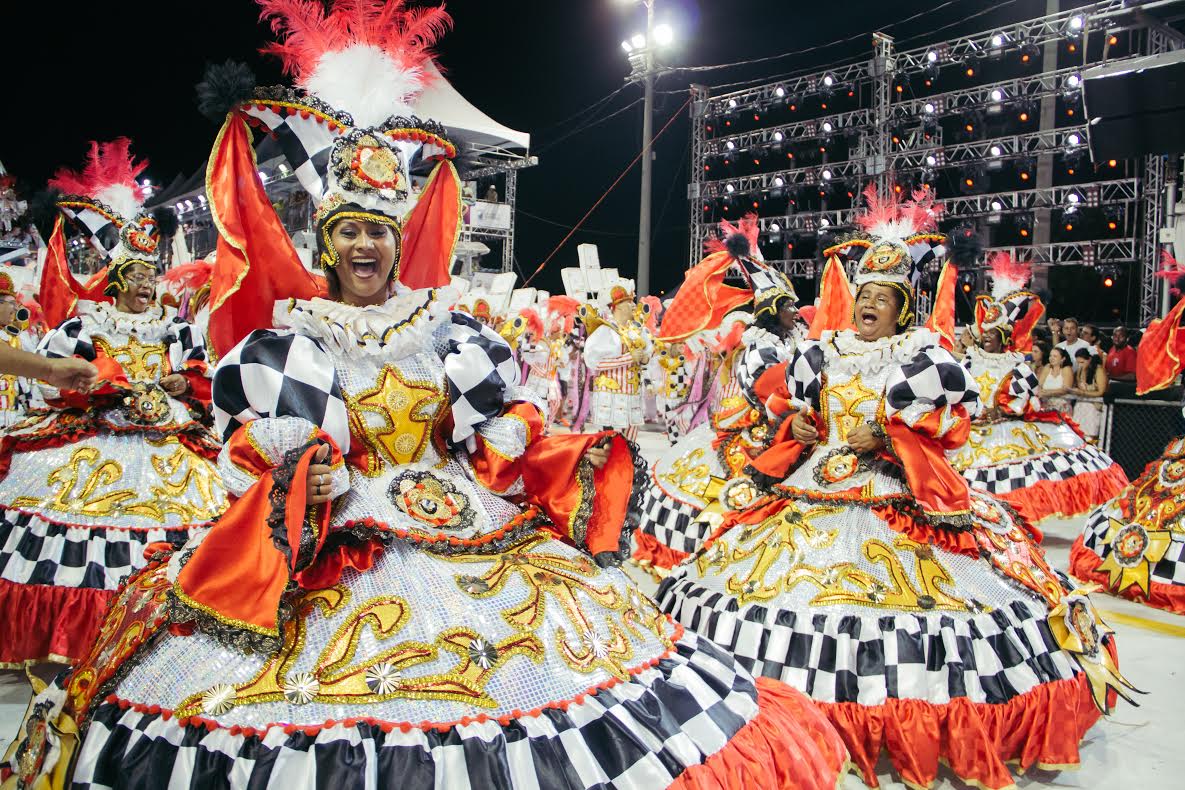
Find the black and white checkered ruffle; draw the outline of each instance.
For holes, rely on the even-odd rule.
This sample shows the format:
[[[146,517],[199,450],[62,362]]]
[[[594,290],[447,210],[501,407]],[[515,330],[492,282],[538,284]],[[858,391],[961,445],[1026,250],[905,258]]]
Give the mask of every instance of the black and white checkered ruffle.
[[[163,787],[208,790],[244,786],[259,790],[334,790],[352,788],[552,790],[586,788],[649,790],[667,786],[688,768],[727,747],[729,740],[759,712],[754,680],[719,648],[686,633],[672,654],[626,681],[569,703],[566,710],[552,707],[506,720],[467,720],[442,731],[418,725],[385,727],[375,723],[334,723],[315,731],[286,732],[282,724],[246,736],[238,730],[193,723],[183,727],[175,716],[144,712],[107,701],[96,707],[77,758],[72,787],[82,790],[115,787]]]
[[[1084,443],[1077,448],[1051,452],[1013,462],[974,467],[965,470],[961,473],[973,486],[997,495],[1008,494],[1043,481],[1053,483],[1071,479],[1082,475],[1105,471],[1113,467],[1115,462],[1093,445]]]
[[[112,527],[80,527],[47,521],[37,515],[0,508],[0,579],[19,584],[91,589],[114,591],[122,578],[145,565],[144,552],[148,544],[165,542],[178,547],[206,526],[131,530]],[[18,616],[11,611],[4,616]]]
[[[639,531],[652,536],[664,545],[685,553],[692,553],[702,541],[702,536],[698,541],[690,537],[684,537],[689,527],[702,508],[676,500],[667,495],[651,478],[642,497],[642,516],[639,526]]]
[[[996,570],[990,560],[954,553],[930,545],[924,555],[916,555],[869,507],[850,505],[843,508],[812,507],[789,499],[785,518],[797,514],[818,539],[796,538],[765,529],[740,529],[738,526],[701,551],[694,561],[683,562],[660,586],[656,599],[660,609],[686,627],[733,653],[755,675],[780,679],[819,702],[882,705],[890,698],[923,700],[938,705],[965,697],[971,703],[1004,703],[1043,684],[1073,678],[1075,661],[1060,649],[1047,623],[1049,604]],[[938,605],[918,594],[916,608],[880,602],[861,590],[880,590],[880,601],[899,583],[886,570],[892,563],[910,584],[920,590],[918,556],[924,556],[933,566],[928,573],[946,574],[940,586],[949,603]],[[865,554],[871,546],[893,552],[897,558],[870,563]],[[847,573],[867,581],[844,581]]]

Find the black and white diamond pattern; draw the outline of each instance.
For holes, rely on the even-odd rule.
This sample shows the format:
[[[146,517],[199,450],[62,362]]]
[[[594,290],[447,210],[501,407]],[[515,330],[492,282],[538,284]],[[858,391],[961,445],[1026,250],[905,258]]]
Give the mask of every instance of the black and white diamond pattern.
[[[1056,482],[1070,479],[1079,475],[1103,471],[1114,465],[1113,461],[1093,445],[1086,444],[1073,450],[1061,451],[1024,459],[1014,463],[1005,463],[982,467],[968,468],[962,474],[973,486],[994,494],[1006,494],[1035,484],[1042,481]]]

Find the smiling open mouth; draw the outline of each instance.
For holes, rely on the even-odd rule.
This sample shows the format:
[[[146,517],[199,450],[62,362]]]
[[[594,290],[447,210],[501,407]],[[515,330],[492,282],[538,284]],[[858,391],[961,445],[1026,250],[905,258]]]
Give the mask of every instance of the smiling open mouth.
[[[860,313],[859,319],[862,324],[870,327],[875,325],[878,320],[878,316],[873,311],[865,311]]]
[[[377,275],[378,271],[378,261],[374,259],[356,259],[351,262],[351,267],[355,275],[361,278],[368,278]]]

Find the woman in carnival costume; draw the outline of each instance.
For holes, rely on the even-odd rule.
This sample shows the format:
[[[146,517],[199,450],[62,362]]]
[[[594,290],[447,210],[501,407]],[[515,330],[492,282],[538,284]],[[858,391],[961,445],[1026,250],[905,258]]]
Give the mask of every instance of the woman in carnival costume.
[[[36,339],[26,326],[30,311],[22,305],[10,274],[0,271],[0,342],[13,349],[34,351],[38,344]],[[14,375],[0,375],[0,428],[9,428],[23,419],[30,404],[34,383],[29,379]]]
[[[143,195],[135,179],[147,164],[133,162],[127,138],[104,144],[92,143],[88,164],[82,172],[59,171],[49,185],[63,193],[56,202],[108,260],[101,301],[80,301],[84,294],[66,267],[61,217],[51,235],[42,291],[42,304],[70,305],[74,314],[43,337],[39,352],[53,358],[80,357],[98,367],[100,383],[86,392],[42,389],[48,406],[8,432],[0,443],[0,661],[4,665],[82,658],[97,637],[101,616],[122,578],[146,565],[145,551],[157,544],[181,544],[210,524],[226,507],[226,497],[214,463],[220,446],[203,421],[209,419],[210,391],[203,337],[174,311],[154,303],[158,242],[172,230],[169,214],[143,212]]]
[[[740,229],[727,226],[726,246],[717,241],[708,257],[690,272],[672,303],[662,329],[663,336],[706,343],[703,338],[714,331],[725,336],[720,345],[735,349],[722,360],[710,397],[709,421],[692,431],[652,465],[642,507],[642,518],[634,537],[633,561],[660,578],[698,549],[715,527],[713,518],[699,518],[705,510],[717,506],[728,481],[742,477],[750,460],[765,450],[773,433],[766,401],[783,389],[784,367],[806,330],[797,317],[797,297],[790,279],[751,257],[753,248],[746,232],[750,224],[755,235],[756,224],[743,222]],[[723,285],[723,277],[733,265],[739,267],[746,277],[749,289]],[[744,485],[727,486],[735,508],[752,489]],[[737,308],[750,303],[753,313],[738,312]]]
[[[863,250],[856,269],[854,306],[846,284],[825,291],[813,329],[820,337],[800,343],[787,370],[792,436],[753,461],[753,467],[780,482],[746,509],[728,515],[719,531],[660,586],[657,601],[678,622],[730,650],[757,675],[780,678],[808,694],[836,726],[867,783],[876,786],[875,766],[882,749],[908,787],[930,787],[942,761],[969,784],[996,789],[1015,785],[1006,763],[1017,760],[1021,769],[1078,764],[1078,743],[1108,702],[1108,689],[1121,685],[1109,632],[1099,623],[1085,594],[1065,588],[1011,508],[973,489],[946,463],[944,454],[965,442],[978,402],[975,384],[929,328],[913,328],[916,272],[945,253],[943,236],[934,232],[938,210],[922,192],[905,204],[869,191],[869,213],[857,220],[866,233],[834,249]],[[939,304],[953,310],[955,274],[949,268],[940,279]],[[837,314],[856,329],[833,330]],[[939,309],[932,317],[935,326],[951,327]]]
[[[1185,614],[1185,493],[1185,438],[1176,438],[1169,442],[1161,456],[1148,464],[1140,476],[1110,501],[1089,513],[1084,530],[1071,547],[1071,573],[1079,579],[1096,583],[1112,594],[1180,614]],[[1185,367],[1185,334],[1180,327],[1185,317],[1185,302],[1181,290],[1182,279],[1172,290],[1179,301],[1165,318],[1152,321],[1137,349],[1137,394],[1144,395],[1172,385]],[[1181,266],[1166,252],[1162,254],[1162,276],[1182,278]]]
[[[973,485],[1009,503],[1032,523],[1050,517],[1077,516],[1110,499],[1128,483],[1122,468],[1096,447],[1086,442],[1078,426],[1058,412],[1042,410],[1037,394],[1038,379],[1023,357],[1032,348],[1032,332],[1044,316],[1044,307],[1039,297],[1026,289],[1031,268],[1000,252],[988,261],[993,284],[991,294],[977,296],[972,332],[978,343],[968,348],[963,363],[978,386],[983,410],[974,422],[967,442],[950,455],[951,465]]]
[[[806,700],[781,683],[753,679],[725,653],[663,618],[614,563],[619,555],[637,465],[629,444],[617,435],[543,437],[539,406],[506,382],[517,366],[505,342],[467,315],[448,310],[453,296],[431,286],[446,282],[462,206],[452,147],[439,124],[409,116],[421,76],[432,69],[428,48],[450,21],[441,8],[406,10],[400,1],[362,9],[342,1],[328,13],[303,3],[276,0],[260,4],[286,39],[277,47],[302,89],[261,91],[229,115],[211,161],[247,173],[252,154],[242,114],[273,124],[327,123],[328,164],[315,221],[331,298],[285,300],[275,306],[276,329],[254,331],[222,360],[215,378],[215,408],[226,445],[222,459],[236,502],[208,534],[128,581],[91,654],[76,672],[38,698],[10,762],[26,782],[64,767],[73,748],[73,787],[148,786],[316,788],[363,787],[635,788],[739,786],[832,788],[846,760],[842,744]],[[258,180],[213,177],[213,184],[258,195],[210,194],[215,212],[267,204]],[[419,199],[408,192],[408,163],[417,159],[433,168]],[[278,238],[251,240],[252,226],[241,241],[254,270]]]

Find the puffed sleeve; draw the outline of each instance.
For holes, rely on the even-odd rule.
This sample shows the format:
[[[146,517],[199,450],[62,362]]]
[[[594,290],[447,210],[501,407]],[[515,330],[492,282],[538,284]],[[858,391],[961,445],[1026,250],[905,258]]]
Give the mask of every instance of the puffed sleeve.
[[[614,330],[606,325],[601,325],[589,335],[585,343],[584,356],[586,364],[591,371],[606,371],[628,366],[633,362],[630,354],[624,352],[620,338]]]
[[[210,371],[208,367],[204,337],[196,327],[178,316],[174,316],[168,325],[167,342],[171,368],[186,378],[190,388],[189,396],[208,405],[211,397]]]
[[[786,366],[786,387],[789,397],[787,417],[794,412],[808,411],[817,429],[821,432],[825,429],[819,416],[819,401],[822,389],[822,372],[824,360],[823,348],[817,340],[806,340],[797,346],[790,361]],[[786,418],[778,428],[768,449],[752,461],[750,466],[754,472],[775,481],[783,480],[796,465],[809,454],[811,448],[794,439],[791,429],[793,420]]]
[[[1010,374],[1006,387],[1002,387],[997,400],[997,406],[1001,411],[1014,416],[1023,417],[1029,410],[1040,410],[1040,402],[1036,394],[1039,384],[1037,377],[1027,362],[1021,361]]]
[[[58,358],[78,357],[93,363],[97,369],[97,384],[85,393],[57,389],[45,383],[40,384],[42,394],[47,404],[55,408],[91,408],[113,397],[122,397],[123,392],[129,385],[126,374],[121,365],[114,359],[97,351],[82,316],[74,316],[46,334],[36,352],[51,359]]]
[[[822,373],[824,362],[823,348],[818,341],[809,340],[803,343],[796,350],[787,369],[787,388],[789,392],[791,407],[797,410],[808,409],[818,410],[820,406],[820,399],[822,388]]]
[[[467,443],[484,422],[500,414],[508,400],[524,396],[515,385],[519,376],[518,364],[508,343],[493,330],[464,313],[453,312],[449,321],[441,324],[435,335],[436,348],[443,361],[453,422],[451,439],[454,444]]]
[[[958,527],[970,526],[970,500],[966,480],[949,465],[945,452],[963,445],[969,436],[971,416],[978,413],[980,405],[977,386],[966,369],[937,344],[921,347],[908,362],[897,366],[891,371],[886,388],[884,422],[880,424],[887,445],[886,452],[900,463],[913,493],[924,513],[933,523]]]
[[[735,374],[743,395],[753,407],[764,410],[771,416],[778,416],[785,412],[789,393],[786,387],[786,369],[795,349],[795,343],[783,341],[771,332],[750,328],[743,339],[746,344],[737,362]]]
[[[254,332],[225,356],[214,374],[213,395],[216,426],[225,443],[218,462],[224,481],[235,500],[184,562],[173,588],[174,596],[205,627],[252,634],[267,648],[279,644],[281,600],[289,585],[313,564],[329,533],[329,505],[308,505],[309,469],[323,445],[330,448],[325,462],[331,469],[328,494],[334,498],[348,489],[348,473],[342,458],[350,443],[347,414],[337,374],[330,358],[316,341],[298,334],[266,330]]]

